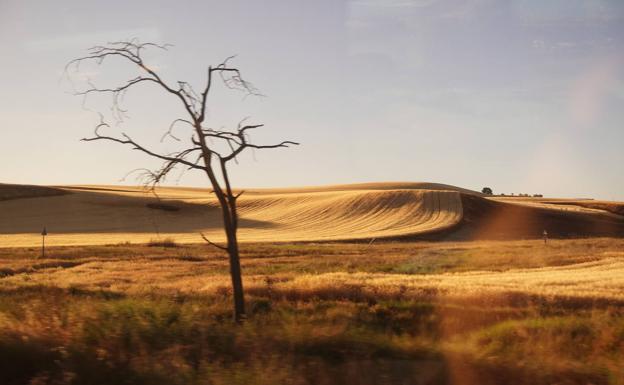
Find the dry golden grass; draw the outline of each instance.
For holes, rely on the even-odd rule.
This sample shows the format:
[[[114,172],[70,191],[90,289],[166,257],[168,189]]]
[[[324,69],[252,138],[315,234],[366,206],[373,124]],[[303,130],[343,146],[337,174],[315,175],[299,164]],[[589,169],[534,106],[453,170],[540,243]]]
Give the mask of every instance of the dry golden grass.
[[[435,242],[354,244],[342,243],[298,244],[243,244],[243,268],[250,317],[241,328],[231,322],[228,268],[225,255],[204,245],[188,244],[90,246],[51,248],[45,259],[37,257],[38,248],[0,248],[0,383],[92,384],[125,383],[146,384],[402,384],[406,383],[474,385],[491,384],[573,384],[622,385],[624,350],[624,239],[601,239],[554,240],[545,245],[540,241]]]
[[[326,244],[322,245],[249,245],[242,248],[246,289],[258,293],[267,290],[267,276],[273,292],[291,298],[312,298],[319,295],[340,298],[343,292],[368,297],[396,298],[432,294],[438,297],[486,297],[519,293],[528,296],[624,302],[624,241],[615,239],[588,239],[584,240],[554,240],[545,246],[541,241],[430,243],[394,243],[367,245]],[[228,289],[227,258],[204,246],[178,245],[171,238],[164,246],[177,246],[172,248],[156,248],[148,246],[120,246],[98,249],[65,248],[51,249],[45,261],[37,257],[39,249],[4,249],[0,256],[5,276],[0,283],[5,288],[38,285],[91,290],[106,290],[124,293],[140,293],[163,290],[169,292],[213,294]],[[76,252],[85,254],[72,257]]]

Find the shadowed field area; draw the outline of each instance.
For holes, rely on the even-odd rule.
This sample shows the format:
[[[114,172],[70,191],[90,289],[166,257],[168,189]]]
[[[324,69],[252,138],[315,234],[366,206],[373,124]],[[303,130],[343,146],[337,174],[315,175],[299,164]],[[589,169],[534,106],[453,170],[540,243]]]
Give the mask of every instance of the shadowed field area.
[[[571,200],[565,205],[553,203],[548,199],[520,199],[500,198],[484,199],[471,195],[462,194],[463,219],[459,226],[447,234],[446,239],[526,239],[542,237],[543,231],[547,231],[550,237],[568,238],[611,236],[620,237],[624,236],[624,217],[609,211],[592,207],[584,207],[577,205],[577,201]],[[603,206],[608,208],[617,207],[612,201],[611,205]]]
[[[26,185],[4,184],[0,182],[0,201],[4,201],[14,199],[36,198],[54,196],[65,195],[69,193],[69,191],[62,189],[44,186]]]
[[[250,316],[241,328],[231,321],[230,288],[226,255],[202,245],[168,243],[168,247],[140,245],[53,247],[45,259],[37,257],[38,248],[0,248],[0,345],[0,383],[108,384],[120,382],[138,384],[491,384],[623,384],[624,337],[624,239],[603,238],[591,239],[536,241],[429,242],[280,244],[243,244],[242,259]]]

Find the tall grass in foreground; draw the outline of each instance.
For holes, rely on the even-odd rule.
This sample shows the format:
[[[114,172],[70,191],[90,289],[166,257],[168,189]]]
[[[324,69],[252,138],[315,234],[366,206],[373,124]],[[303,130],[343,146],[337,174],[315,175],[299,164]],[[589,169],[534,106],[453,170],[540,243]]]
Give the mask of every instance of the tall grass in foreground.
[[[251,317],[241,326],[233,324],[225,256],[197,245],[179,245],[173,248],[126,245],[52,249],[45,260],[36,257],[36,249],[0,249],[0,384],[418,384],[486,385],[491,384],[567,384],[624,385],[624,305],[617,291],[624,239],[552,241],[548,246],[533,241],[452,243],[316,244],[247,245],[243,251]],[[468,290],[478,283],[482,289]]]
[[[0,297],[0,383],[7,384],[284,384],[521,384],[567,383],[572,384],[622,384],[624,376],[624,313],[614,309],[573,310],[553,304],[549,307],[477,306],[473,303],[440,303],[407,298],[385,301],[327,300],[311,297],[293,301],[254,296],[250,300],[251,318],[240,328],[231,321],[230,303],[228,296],[164,296],[160,295],[128,296],[107,292],[31,287],[2,293]]]

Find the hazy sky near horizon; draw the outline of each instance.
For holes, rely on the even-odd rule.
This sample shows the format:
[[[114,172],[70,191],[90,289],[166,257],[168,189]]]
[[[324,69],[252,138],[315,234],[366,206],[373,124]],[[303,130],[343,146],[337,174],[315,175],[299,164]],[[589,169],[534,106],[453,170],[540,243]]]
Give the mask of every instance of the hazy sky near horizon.
[[[0,183],[71,184],[101,184],[134,183],[134,179],[119,181],[129,170],[140,167],[155,168],[159,162],[113,143],[82,143],[78,139],[90,135],[98,119],[95,113],[81,108],[81,99],[70,94],[71,83],[61,80],[65,63],[94,45],[131,37],[175,45],[167,52],[150,52],[146,59],[169,81],[186,80],[201,88],[207,67],[237,53],[234,63],[267,97],[249,99],[217,87],[209,108],[209,124],[215,127],[234,126],[247,115],[250,122],[267,124],[252,137],[260,144],[288,138],[303,143],[299,148],[271,150],[246,154],[232,172],[235,185],[247,187],[293,186],[378,181],[433,181],[475,189],[490,185],[495,192],[540,193],[550,196],[583,197],[624,200],[624,1],[546,0],[463,0],[177,1],[56,1],[0,0],[0,44],[3,48],[0,65]],[[174,149],[176,142],[158,143],[168,124],[182,112],[176,101],[151,86],[129,93],[124,103],[131,118],[119,129],[155,148]],[[101,67],[83,67],[84,74],[101,86],[122,82],[137,75],[131,68],[112,60]],[[206,178],[196,171],[180,178],[179,185],[207,186]],[[107,111],[107,99],[93,98],[86,101],[87,109]]]

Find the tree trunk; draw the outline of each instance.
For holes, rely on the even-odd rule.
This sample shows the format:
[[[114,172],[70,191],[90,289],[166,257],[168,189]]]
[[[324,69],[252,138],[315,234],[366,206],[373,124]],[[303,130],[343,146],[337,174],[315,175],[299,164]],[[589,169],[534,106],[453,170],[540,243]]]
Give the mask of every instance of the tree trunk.
[[[245,317],[245,307],[243,286],[238,245],[237,238],[236,229],[228,227],[226,231],[228,242],[227,249],[229,257],[230,273],[232,282],[234,306],[234,317],[236,322],[241,322]]]

